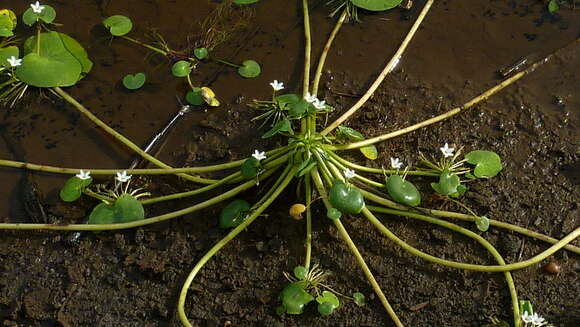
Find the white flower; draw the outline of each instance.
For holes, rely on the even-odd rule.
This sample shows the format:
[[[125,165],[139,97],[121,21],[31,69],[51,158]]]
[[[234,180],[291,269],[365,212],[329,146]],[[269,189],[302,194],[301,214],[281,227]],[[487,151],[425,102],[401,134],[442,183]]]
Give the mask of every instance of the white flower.
[[[531,316],[531,323],[535,326],[543,326],[546,322],[546,320],[542,317],[536,313],[533,313]]]
[[[349,179],[355,177],[355,172],[353,170],[346,168],[343,172],[344,175],[346,179]]]
[[[117,172],[116,175],[116,180],[122,183],[129,181],[131,177],[131,175],[128,175],[126,170],[122,172]]]
[[[33,12],[38,14],[42,13],[42,12],[45,8],[45,6],[40,5],[39,1],[35,1],[37,2],[33,4],[30,4],[31,9],[32,7]]]
[[[393,158],[391,157],[390,159],[391,163],[391,167],[394,169],[399,169],[403,167],[403,163],[398,159],[400,158]]]
[[[265,152],[261,152],[258,150],[254,150],[256,151],[252,154],[252,158],[253,157],[259,161],[267,158],[267,155],[266,157]]]
[[[276,80],[274,80],[274,81],[270,83],[271,87],[275,90],[273,91],[278,91],[284,89],[284,85],[283,82],[279,82]]]
[[[22,59],[18,59],[17,57],[13,56],[12,56],[6,60],[10,63],[10,64],[12,67],[16,67],[21,65],[22,63]]]
[[[317,99],[315,99],[312,103],[315,108],[321,110],[325,108],[326,107],[325,102],[326,101],[321,101]]]
[[[525,323],[531,323],[532,321],[532,319],[533,315],[529,315],[527,311],[523,311],[525,312],[521,315],[521,320]]]
[[[307,102],[312,103],[316,101],[317,101],[317,97],[314,95],[312,95],[308,92],[307,92],[304,98]]]
[[[88,171],[80,170],[79,174],[75,175],[78,178],[82,180],[87,180],[91,178],[90,175],[90,171]]]
[[[444,156],[445,157],[452,157],[454,154],[454,148],[450,148],[448,145],[448,143],[444,143],[446,144],[442,147],[440,149]]]

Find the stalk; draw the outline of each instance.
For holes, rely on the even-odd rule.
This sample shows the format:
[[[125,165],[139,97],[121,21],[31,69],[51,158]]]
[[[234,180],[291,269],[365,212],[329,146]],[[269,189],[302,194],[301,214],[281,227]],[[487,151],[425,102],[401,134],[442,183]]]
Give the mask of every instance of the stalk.
[[[306,250],[304,262],[304,266],[308,272],[310,268],[312,248],[312,212],[311,208],[312,202],[312,196],[311,177],[308,173],[308,175],[304,176],[305,187],[306,217],[306,231],[305,248]]]
[[[309,91],[310,70],[311,50],[311,36],[308,4],[308,0],[302,0],[303,14],[304,36],[305,40],[304,59],[303,86],[303,99]],[[303,134],[306,134],[306,132],[309,128],[310,124],[309,123],[310,117],[306,117],[301,119],[301,129]]]
[[[155,52],[164,56],[167,57],[167,56],[169,52],[162,50],[158,48],[145,43],[136,39],[123,35],[121,37],[129,41],[144,47]]]
[[[383,175],[388,174],[396,174],[399,170],[387,169],[381,169],[363,166],[352,162],[345,159],[341,157],[333,151],[327,151],[330,157],[331,157],[345,166],[352,169],[370,173]],[[435,173],[424,171],[412,171],[410,170],[405,172],[407,175],[436,177],[440,175]]]

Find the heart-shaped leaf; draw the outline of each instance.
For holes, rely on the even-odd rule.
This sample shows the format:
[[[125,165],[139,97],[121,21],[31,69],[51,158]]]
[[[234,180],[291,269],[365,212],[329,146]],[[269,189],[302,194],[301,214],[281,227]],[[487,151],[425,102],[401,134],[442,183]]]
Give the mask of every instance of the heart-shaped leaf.
[[[304,283],[299,281],[289,284],[284,288],[279,296],[286,313],[291,314],[299,314],[303,313],[304,309],[308,303],[314,300],[313,296],[304,290]]]
[[[259,160],[253,157],[251,157],[244,161],[244,162],[240,168],[241,173],[243,177],[248,178],[252,178],[256,177],[259,171],[261,166]]]
[[[438,193],[447,196],[458,192],[458,187],[460,184],[460,180],[458,176],[454,173],[453,173],[448,170],[444,170],[440,175],[439,182],[437,183],[431,183],[432,188]]]
[[[93,178],[83,179],[76,176],[73,176],[67,180],[65,184],[61,190],[59,194],[61,199],[66,202],[72,202],[77,200],[82,194],[82,190],[91,184]]]
[[[105,204],[106,203],[101,203],[96,206],[92,211],[89,217],[88,224],[110,224],[114,223],[115,215],[115,210],[114,206]]]
[[[357,214],[361,212],[365,205],[363,196],[361,192],[354,185],[347,184],[340,180],[336,180],[331,188],[329,192],[329,200],[334,207],[343,213],[352,214]]]
[[[18,47],[14,46],[9,46],[4,48],[0,48],[0,67],[9,67],[11,66],[9,62],[8,61],[9,58],[14,57],[18,58],[19,56],[19,51]]]
[[[184,77],[188,76],[191,72],[192,68],[189,62],[184,60],[180,60],[173,64],[172,69],[171,67],[172,74],[176,77]]]
[[[208,57],[209,53],[207,49],[208,48],[201,47],[203,48],[198,48],[194,49],[194,55],[197,59],[202,60]]]
[[[289,120],[281,120],[271,129],[265,133],[262,137],[263,139],[271,137],[279,133],[286,132],[290,132],[292,135],[292,129],[291,124]]]
[[[122,36],[128,33],[132,30],[133,25],[131,19],[125,16],[121,15],[113,15],[103,20],[103,25],[110,30],[111,35],[116,36]]]
[[[89,217],[89,224],[105,224],[129,222],[144,219],[144,209],[142,205],[139,201],[129,194],[123,192],[112,205],[109,205],[102,203],[96,206],[91,213]]]
[[[296,102],[288,105],[288,115],[292,117],[298,118],[303,116],[306,112],[310,104],[304,99],[300,99]]]
[[[481,216],[476,218],[475,223],[478,229],[479,230],[483,232],[487,231],[489,229],[490,223],[490,219],[485,216]]]
[[[352,4],[360,8],[372,11],[382,11],[386,10],[391,9],[398,6],[403,0],[350,0]]]
[[[352,297],[353,297],[355,304],[357,304],[359,306],[364,306],[366,301],[365,295],[359,292],[355,292]]]
[[[201,94],[201,88],[197,87],[194,87],[191,91],[187,92],[186,97],[186,101],[190,104],[198,106],[203,104],[205,103],[204,99]]]
[[[321,303],[328,302],[333,305],[333,308],[336,308],[340,306],[340,302],[337,296],[333,293],[329,291],[323,291],[322,294],[316,297],[316,302]]]
[[[242,223],[246,218],[251,206],[247,201],[241,200],[235,200],[230,202],[227,206],[223,208],[220,214],[219,220],[219,224],[220,228],[232,228],[236,227]]]
[[[419,192],[415,186],[411,182],[404,180],[401,176],[397,175],[391,175],[386,181],[386,187],[387,191],[394,201],[405,204],[411,206],[418,206],[421,200],[421,196]]]
[[[317,309],[319,313],[323,316],[327,316],[331,314],[334,310],[335,309],[333,305],[329,302],[322,302],[324,303],[319,303]]]
[[[279,107],[283,110],[288,110],[295,104],[301,100],[301,98],[296,94],[284,94],[282,95],[276,96],[276,98],[275,99]]]
[[[259,64],[255,61],[251,60],[245,60],[242,64],[242,66],[238,68],[238,72],[242,77],[249,78],[253,78],[259,76],[261,72],[261,68]]]
[[[52,23],[56,17],[56,13],[55,9],[51,6],[45,4],[41,6],[45,8],[39,13],[35,13],[30,7],[23,13],[22,20],[26,25],[31,26],[39,20],[43,20],[42,21],[48,24]]]
[[[469,164],[477,165],[472,173],[477,177],[482,178],[488,178],[496,176],[499,172],[503,169],[500,156],[494,152],[490,151],[480,150],[476,150],[472,151],[465,155],[465,158]]]
[[[327,214],[327,218],[332,219],[330,220],[335,220],[341,218],[342,214],[341,211],[336,208],[332,207],[328,209]]]
[[[140,72],[133,75],[132,74],[128,74],[123,78],[122,82],[125,88],[126,88],[130,90],[135,90],[141,88],[144,84],[146,80],[146,76],[144,73]]]

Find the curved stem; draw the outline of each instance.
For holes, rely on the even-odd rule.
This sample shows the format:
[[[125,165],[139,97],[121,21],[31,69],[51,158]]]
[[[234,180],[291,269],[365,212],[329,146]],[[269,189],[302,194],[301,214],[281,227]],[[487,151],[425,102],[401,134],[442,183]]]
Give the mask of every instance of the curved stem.
[[[184,283],[179,296],[178,305],[178,315],[181,322],[184,326],[192,327],[192,326],[188,319],[184,308],[188,290],[193,280],[197,274],[205,264],[210,259],[224,246],[252,223],[279,195],[283,191],[293,178],[296,172],[298,167],[293,167],[285,177],[279,187],[257,208],[253,211],[251,215],[244,220],[240,225],[235,228],[217,243],[199,260],[190,273]]]
[[[390,174],[394,174],[398,173],[398,170],[388,169],[381,169],[363,166],[349,161],[341,157],[333,151],[326,151],[330,156],[345,166],[353,169],[365,172],[376,174],[383,174],[381,175]],[[404,172],[408,175],[421,176],[429,176],[436,177],[440,175],[436,173],[424,171],[409,171]]]
[[[385,226],[365,207],[362,212],[373,225],[384,235],[408,252],[425,260],[442,265],[454,268],[486,272],[502,272],[522,269],[531,265],[538,263],[556,252],[575,239],[580,235],[580,226],[557,243],[539,254],[527,260],[515,263],[503,265],[485,265],[469,264],[446,260],[425,253],[413,247],[397,237]]]
[[[345,8],[342,13],[334,27],[326,43],[322,53],[319,60],[317,68],[315,73],[314,78],[312,89],[312,94],[317,96],[319,84],[326,58],[334,40],[344,22],[347,15],[347,9]]]
[[[71,104],[94,123],[98,126],[102,128],[108,133],[129,148],[139,155],[157,166],[164,168],[173,168],[157,159],[144,151],[138,146],[122,135],[110,127],[98,118],[66,92],[59,87],[54,87],[53,90]],[[215,182],[215,180],[211,180],[195,176],[184,174],[179,174],[177,175],[187,180],[203,184],[210,184]]]
[[[336,128],[351,116],[369,99],[379,86],[387,75],[396,65],[399,61],[403,53],[407,47],[433,3],[434,0],[428,0],[402,43],[391,59],[364,95],[346,112],[321,132],[321,135],[326,135]]]
[[[403,327],[403,325],[391,306],[377,281],[372,273],[346,230],[340,221],[340,219],[335,219],[333,221],[341,236],[355,257],[359,266],[362,270],[385,309],[397,327]],[[328,197],[321,178],[316,167],[314,168],[311,173],[312,178],[317,189],[327,209],[332,207],[328,200]]]
[[[420,220],[446,228],[464,235],[473,239],[483,246],[494,258],[500,265],[505,265],[506,263],[501,255],[494,246],[481,236],[467,229],[452,223],[423,215],[404,211],[390,209],[381,207],[367,206],[370,211],[396,215]],[[510,272],[506,271],[504,274],[509,291],[512,303],[515,327],[520,327],[520,320],[519,303],[514,282]]]
[[[136,39],[123,35],[122,38],[139,45],[144,47],[155,52],[164,56],[168,56],[168,52],[150,45]]]
[[[228,61],[216,58],[210,57],[210,59],[224,65],[229,66],[235,68],[239,68],[243,66],[239,65],[229,62]]]

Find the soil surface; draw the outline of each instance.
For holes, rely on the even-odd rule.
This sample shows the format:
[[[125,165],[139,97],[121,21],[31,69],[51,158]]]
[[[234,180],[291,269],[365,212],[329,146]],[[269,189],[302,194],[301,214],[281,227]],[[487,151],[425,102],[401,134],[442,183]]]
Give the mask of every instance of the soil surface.
[[[482,215],[521,226],[561,239],[580,225],[580,93],[580,46],[566,46],[580,36],[580,11],[563,7],[555,14],[549,14],[543,1],[440,1],[436,2],[397,67],[357,115],[346,124],[370,137],[393,131],[434,116],[462,104],[499,82],[498,71],[526,56],[533,61],[556,51],[555,57],[528,76],[459,116],[378,145],[380,159],[370,162],[355,150],[344,154],[348,159],[373,167],[389,167],[389,157],[398,157],[408,165],[418,165],[418,151],[435,156],[444,142],[467,150],[486,149],[499,153],[505,168],[496,178],[472,183],[462,202]],[[78,242],[70,242],[70,233],[0,231],[0,323],[4,326],[180,326],[176,313],[178,293],[189,271],[213,244],[227,233],[216,226],[219,207],[155,225],[124,231],[83,234]],[[185,309],[193,324],[203,326],[393,326],[346,246],[318,203],[315,208],[313,261],[332,274],[327,283],[344,295],[359,291],[367,296],[367,305],[359,307],[347,299],[333,315],[321,318],[313,305],[301,316],[276,315],[277,295],[286,283],[282,273],[303,262],[304,222],[291,219],[286,213],[296,194],[292,186],[267,212],[204,266],[190,290]],[[95,114],[137,144],[144,144],[180,109],[175,97],[187,89],[184,81],[169,76],[169,63],[122,39],[109,39],[98,22],[111,14],[124,14],[133,18],[136,28],[132,35],[145,40],[144,33],[153,27],[177,50],[193,44],[200,32],[199,22],[219,4],[214,1],[110,1],[49,1],[57,9],[59,28],[84,44],[95,65],[89,76],[68,91]],[[251,80],[242,79],[233,71],[211,63],[199,67],[192,79],[200,84],[210,84],[223,104],[220,108],[190,113],[179,122],[158,157],[175,166],[221,163],[246,157],[256,149],[271,149],[283,139],[264,140],[252,119],[257,113],[246,105],[251,100],[271,97],[270,80],[284,81],[288,92],[300,91],[303,47],[299,1],[269,0],[254,5],[252,23],[215,49],[215,55],[237,62],[252,58],[262,63],[263,75]],[[502,275],[449,270],[414,257],[383,237],[363,217],[346,217],[343,222],[405,326],[482,326],[491,316],[511,321],[510,298]],[[90,168],[127,167],[133,155],[93,126],[71,106],[47,93],[30,92],[26,100],[13,109],[2,109],[0,158],[67,167]],[[416,0],[411,10],[397,9],[381,14],[361,13],[362,24],[345,24],[329,54],[320,96],[336,108],[329,121],[343,113],[363,94],[395,50],[425,2]],[[560,274],[545,273],[542,262],[513,273],[520,299],[530,299],[537,311],[556,326],[580,326],[580,263],[576,254],[561,250],[548,260],[560,265]],[[58,201],[58,189],[67,177],[2,168],[0,172],[0,220],[4,222],[31,222],[23,208],[23,182],[33,179],[44,194],[43,205],[52,223],[81,222],[95,203],[87,199],[71,205]],[[432,225],[385,215],[380,218],[399,237],[426,252],[446,259],[492,265],[493,259],[475,242]],[[495,245],[509,263],[532,257],[548,247],[545,243],[494,227],[481,235]],[[334,23],[323,1],[312,1],[313,54],[317,57]],[[155,195],[193,188],[190,184],[171,178],[142,179],[142,183]],[[148,82],[142,91],[126,92],[118,82],[126,73],[147,72]],[[204,199],[200,197],[146,208],[147,217],[177,209]],[[424,205],[458,211],[462,208],[433,198]],[[10,0],[3,5],[21,14],[28,4]],[[247,200],[255,200],[256,192],[249,192]],[[426,186],[428,179],[412,179]]]

